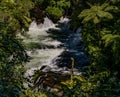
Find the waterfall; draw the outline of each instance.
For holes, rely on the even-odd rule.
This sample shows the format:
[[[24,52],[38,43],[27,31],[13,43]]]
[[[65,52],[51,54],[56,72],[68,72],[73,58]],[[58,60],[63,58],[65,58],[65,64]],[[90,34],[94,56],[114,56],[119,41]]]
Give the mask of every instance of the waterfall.
[[[29,28],[29,32],[31,30],[38,29],[38,27],[35,20],[30,24]]]
[[[37,25],[35,20],[32,22],[29,28],[29,31],[37,30],[42,31],[46,31],[50,29],[50,28],[54,28],[55,24],[47,17],[45,17],[44,20],[44,22],[38,25]]]
[[[70,27],[70,19],[67,18],[67,17],[61,17],[60,20],[58,21],[58,23],[60,25],[60,29],[65,31],[65,30],[69,30]],[[61,25],[60,25],[61,24]]]
[[[80,64],[84,64],[86,61],[86,56],[83,51],[83,46],[81,46],[81,42],[82,40],[80,35],[78,32],[80,31],[80,27],[76,32],[69,30],[70,25],[70,21],[67,17],[63,18],[63,17],[59,20],[57,24],[54,24],[48,17],[44,17],[44,22],[38,25],[37,25],[35,21],[32,22],[27,33],[29,36],[29,38],[24,39],[24,42],[25,44],[33,42],[31,43],[35,44],[34,43],[38,45],[38,48],[33,48],[29,50],[27,50],[28,55],[32,58],[26,65],[27,70],[26,74],[27,76],[33,74],[34,70],[41,69],[44,65],[45,69],[44,67],[43,71],[55,71],[65,73],[69,73],[70,71],[71,66],[71,62],[70,58],[73,57],[74,57],[78,68],[80,67]],[[81,73],[79,73],[77,68],[75,68],[75,74],[79,75]],[[56,26],[58,27],[55,27]],[[51,29],[53,30],[50,30]]]

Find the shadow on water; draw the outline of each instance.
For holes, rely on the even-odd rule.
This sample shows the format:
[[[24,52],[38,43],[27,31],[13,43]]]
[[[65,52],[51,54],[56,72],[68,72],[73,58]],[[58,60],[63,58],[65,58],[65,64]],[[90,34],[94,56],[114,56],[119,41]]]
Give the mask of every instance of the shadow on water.
[[[70,69],[71,67],[71,62],[70,58],[73,57],[75,60],[75,68],[79,70],[81,70],[81,68],[87,64],[88,64],[87,54],[84,50],[84,46],[83,41],[81,37],[80,33],[72,31],[73,30],[70,30],[68,26],[69,26],[69,21],[68,23],[64,22],[60,23],[58,23],[57,28],[59,28],[59,30],[57,29],[52,28],[47,31],[48,34],[49,32],[49,37],[62,43],[60,46],[60,47],[64,47],[65,49],[58,57],[52,60],[52,63],[58,66],[59,67],[66,67]]]

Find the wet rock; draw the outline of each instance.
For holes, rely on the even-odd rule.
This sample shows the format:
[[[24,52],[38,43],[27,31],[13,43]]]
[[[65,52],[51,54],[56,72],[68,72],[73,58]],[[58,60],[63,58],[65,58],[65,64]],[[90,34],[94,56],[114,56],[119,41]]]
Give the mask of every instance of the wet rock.
[[[49,72],[43,72],[39,70],[35,71],[35,73],[33,77],[33,85],[32,89],[38,88],[42,88],[47,89],[48,87],[50,92],[52,89],[56,89],[60,90],[60,85],[62,81],[66,81],[66,80],[70,79],[70,74],[60,74],[62,73],[47,71]]]

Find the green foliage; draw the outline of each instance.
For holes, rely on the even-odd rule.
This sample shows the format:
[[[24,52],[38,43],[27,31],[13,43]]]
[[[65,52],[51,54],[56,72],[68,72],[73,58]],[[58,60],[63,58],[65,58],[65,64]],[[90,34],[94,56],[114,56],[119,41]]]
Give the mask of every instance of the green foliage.
[[[38,6],[39,9],[43,11],[49,16],[54,20],[52,21],[56,21],[60,19],[60,17],[62,17],[70,7],[70,1],[68,0],[33,0],[31,1],[35,2],[36,6]]]
[[[64,10],[57,7],[47,7],[46,10],[46,12],[50,14],[50,15],[54,17],[55,21],[56,20],[60,19],[60,16],[61,18],[64,12]]]
[[[103,19],[113,19],[113,15],[108,11],[117,10],[119,9],[115,6],[110,6],[109,4],[105,3],[103,4],[100,6],[101,5],[96,5],[92,6],[92,4],[90,9],[86,9],[81,12],[79,16],[79,18],[84,18],[82,22],[85,23],[89,21],[93,20],[93,23],[96,24],[102,21],[100,20]]]
[[[84,9],[80,14],[78,17],[80,18],[83,24],[82,34],[83,36],[84,41],[86,45],[86,51],[89,52],[90,56],[89,55],[90,64],[88,67],[88,74],[86,78],[88,83],[89,82],[96,87],[92,88],[85,97],[117,97],[119,92],[119,86],[120,88],[119,81],[119,71],[120,65],[119,67],[120,60],[120,56],[119,58],[120,50],[119,52],[120,46],[119,47],[120,43],[120,30],[118,26],[119,24],[120,26],[119,19],[119,10],[118,1],[115,1],[113,4],[113,1],[106,1],[103,3],[95,3],[93,1],[91,5],[88,1],[87,3],[91,6],[90,7],[89,9]]]
[[[65,82],[62,82],[62,89],[64,93],[63,92],[63,97],[69,97],[67,96],[76,97],[91,97],[89,95],[92,91],[90,90],[94,89],[95,86],[96,85],[91,82],[87,80],[82,76],[74,76],[73,79],[73,83],[69,83],[71,82],[69,80]]]
[[[33,6],[31,1],[25,0],[4,0],[0,1],[0,97],[19,97],[20,92],[23,87],[23,83],[24,79],[23,77],[25,70],[23,64],[23,63],[27,61],[27,56],[26,51],[25,51],[21,41],[17,39],[16,34],[17,33],[22,29],[20,28],[28,27],[28,25],[31,21],[29,18],[29,12],[28,12],[32,7]]]
[[[28,89],[24,90],[21,94],[20,97],[47,97],[46,94],[42,93],[41,93],[37,90],[33,90]]]
[[[65,0],[56,1],[52,0],[50,0],[49,5],[46,9],[46,12],[53,17],[55,17],[53,18],[57,20],[61,18],[59,17],[62,17],[64,15],[66,8],[67,10],[70,6],[70,2]]]
[[[26,61],[27,60],[27,56],[25,51],[21,44],[20,43],[17,39],[13,38],[13,36],[9,36],[8,34],[3,34],[2,36],[1,34],[0,47],[0,83],[1,89],[0,93],[1,97],[6,97],[8,96],[7,95],[11,97],[12,96],[20,95],[19,94],[20,88],[22,88],[23,83],[23,79],[24,69],[22,63]],[[6,96],[4,96],[5,94]]]
[[[105,47],[109,47],[108,46],[112,45],[116,47],[118,46],[114,44],[119,41],[120,41],[120,35],[116,35],[108,34],[102,37],[104,38],[102,38],[105,42]]]
[[[67,96],[76,97],[115,97],[119,96],[115,93],[117,93],[118,90],[119,92],[120,85],[118,81],[114,76],[112,77],[110,77],[110,73],[105,71],[103,72],[102,72],[98,74],[96,74],[92,76],[87,77],[79,76],[74,76],[73,79],[73,83],[70,82],[70,80],[68,80],[64,82],[60,83],[62,84],[63,96],[61,97],[69,97]]]
[[[29,14],[28,12],[33,6],[33,4],[29,1],[27,0],[15,1],[11,3],[11,1],[2,0],[0,3],[0,14],[1,12],[0,17],[0,22],[1,24],[6,23],[6,25],[3,25],[3,28],[5,29],[1,29],[1,31],[4,30],[2,31],[7,30],[5,31],[10,30],[18,30],[18,28],[27,27],[28,27],[28,26],[31,21],[29,18]]]

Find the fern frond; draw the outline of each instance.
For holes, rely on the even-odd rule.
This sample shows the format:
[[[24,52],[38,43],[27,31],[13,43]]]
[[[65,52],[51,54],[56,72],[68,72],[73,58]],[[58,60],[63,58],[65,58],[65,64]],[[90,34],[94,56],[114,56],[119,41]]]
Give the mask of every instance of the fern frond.
[[[97,15],[93,14],[91,14],[87,16],[83,19],[83,21],[81,22],[85,23],[93,19],[95,19],[93,18]]]
[[[97,16],[99,16],[101,18],[113,19],[113,17],[111,13],[103,11],[99,11],[97,12]]]
[[[85,17],[89,14],[91,13],[89,9],[84,9],[86,10],[82,11],[78,17],[81,18]]]
[[[120,35],[116,35],[108,34],[104,36],[103,36],[102,40],[106,41],[105,42],[105,47],[106,47],[112,44],[119,39],[120,41]]]
[[[104,11],[114,11],[112,10],[117,11],[120,9],[118,7],[114,6],[109,6],[105,8]]]

